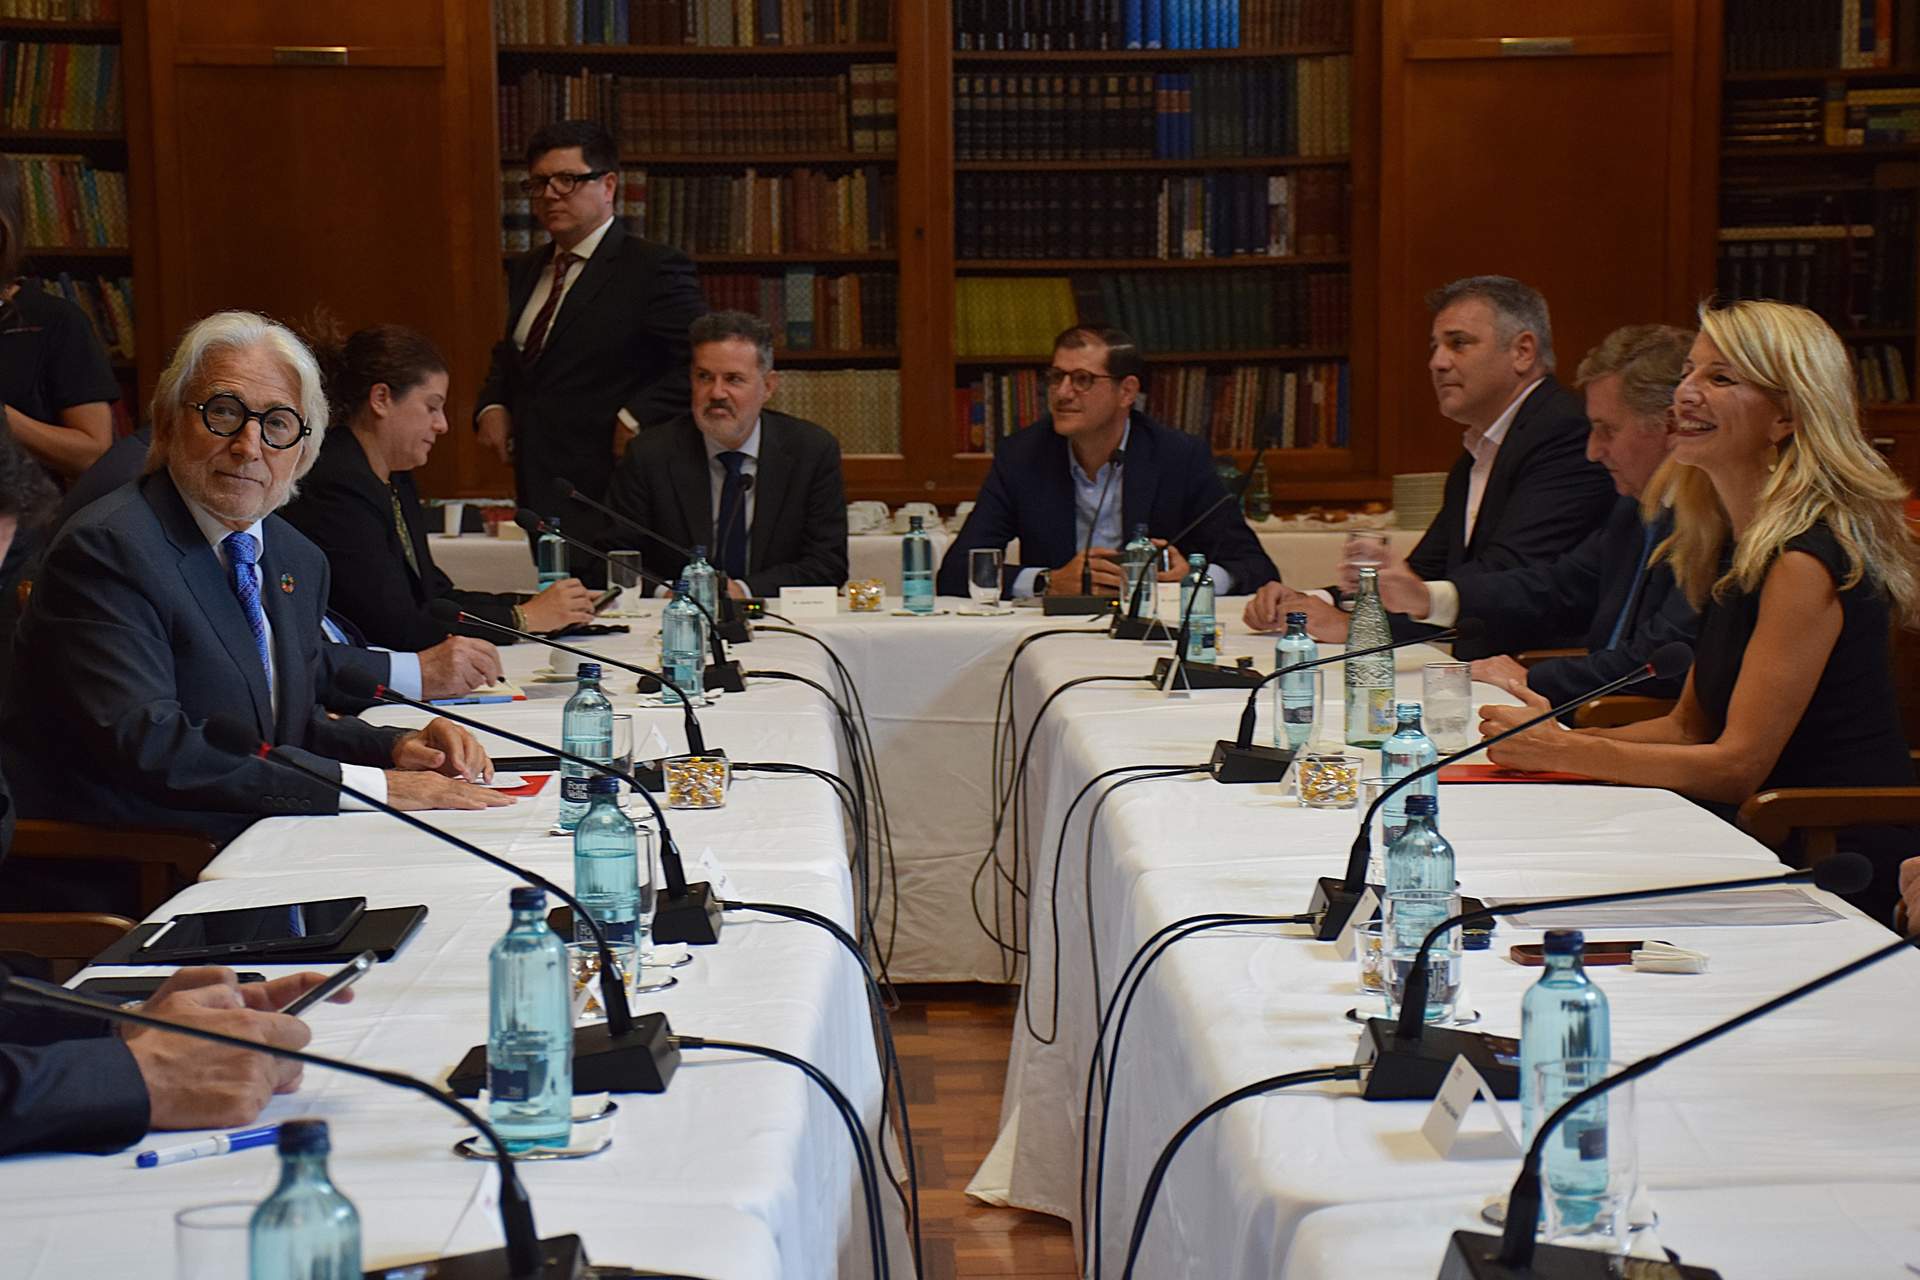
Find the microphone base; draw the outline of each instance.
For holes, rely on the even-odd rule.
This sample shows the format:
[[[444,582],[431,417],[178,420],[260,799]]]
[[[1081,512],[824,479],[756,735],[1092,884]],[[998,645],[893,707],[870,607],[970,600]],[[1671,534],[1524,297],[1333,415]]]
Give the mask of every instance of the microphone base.
[[[1295,757],[1293,749],[1256,745],[1242,746],[1231,740],[1218,740],[1210,764],[1211,775],[1216,782],[1228,784],[1262,783],[1279,782],[1284,779]]]
[[[740,693],[745,691],[745,680],[743,670],[739,662],[729,660],[709,664],[704,669],[703,682],[706,689],[717,689],[732,693]]]
[[[1249,689],[1258,685],[1264,677],[1260,671],[1249,666],[1211,664],[1183,660],[1180,664],[1180,674],[1175,677],[1173,687],[1197,689]],[[1174,658],[1163,657],[1156,660],[1153,676],[1156,686],[1165,687]]]
[[[1458,1230],[1451,1235],[1437,1280],[1617,1280],[1622,1274],[1639,1274],[1630,1268],[1623,1270],[1621,1257],[1605,1253],[1550,1244],[1536,1244],[1531,1264],[1517,1268],[1498,1261],[1503,1240],[1496,1235]],[[1722,1280],[1720,1273],[1709,1268],[1684,1264],[1646,1261],[1634,1265],[1644,1267],[1649,1280]]]
[[[1328,942],[1336,939],[1347,922],[1365,891],[1365,885],[1356,890],[1348,890],[1342,877],[1320,877],[1317,882],[1308,910],[1315,918],[1315,939]]]
[[[689,883],[685,896],[677,900],[664,893],[660,895],[652,926],[652,934],[654,942],[705,945],[717,944],[722,924],[722,909],[708,882]]]
[[[722,640],[730,644],[751,642],[752,638],[751,630],[742,608],[743,602],[737,600],[729,594],[722,593],[715,621],[715,630]]]
[[[1177,631],[1156,619],[1121,616],[1116,619],[1111,636],[1115,639],[1133,641],[1158,642],[1171,642],[1175,637]]]
[[[459,1256],[364,1271],[365,1280],[507,1280],[512,1274],[507,1250],[503,1247]],[[539,1280],[578,1280],[587,1274],[588,1260],[583,1244],[577,1234],[540,1239],[541,1267],[538,1273]]]
[[[1456,1057],[1465,1056],[1500,1100],[1515,1100],[1519,1097],[1518,1042],[1510,1037],[1424,1025],[1419,1040],[1405,1040],[1399,1037],[1397,1020],[1378,1018],[1367,1021],[1357,1048],[1355,1063],[1372,1066],[1364,1084],[1363,1097],[1370,1101],[1432,1099],[1438,1094]]]
[[[574,1032],[573,1063],[574,1093],[664,1093],[681,1057],[664,1013],[635,1014],[630,1031],[616,1040],[605,1023],[577,1028]],[[445,1087],[458,1098],[475,1098],[487,1082],[487,1047],[483,1044],[470,1049],[451,1073]]]
[[[1089,616],[1110,613],[1116,606],[1118,601],[1114,597],[1089,595],[1048,595],[1043,598],[1043,616]]]

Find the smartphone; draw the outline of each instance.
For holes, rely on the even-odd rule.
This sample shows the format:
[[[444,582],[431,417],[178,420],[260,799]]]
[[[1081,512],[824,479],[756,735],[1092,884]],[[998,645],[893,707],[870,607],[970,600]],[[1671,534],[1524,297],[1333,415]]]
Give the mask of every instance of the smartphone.
[[[622,593],[622,587],[615,586],[609,588],[596,597],[593,602],[593,610],[597,615],[616,601]]]
[[[174,963],[299,950],[323,950],[341,942],[365,912],[365,900],[362,896],[181,915],[161,925],[130,958],[131,963]]]
[[[130,976],[126,977],[102,977],[87,979],[74,988],[77,993],[125,1005],[140,1003],[152,998],[167,978],[161,976]],[[236,973],[239,983],[258,983],[265,981],[265,976],[258,972],[247,971]]]
[[[369,950],[360,953],[320,983],[289,1003],[280,1012],[295,1016],[301,1015],[308,1009],[352,985],[368,972],[377,961],[376,953]]]
[[[1582,963],[1586,965],[1623,965],[1632,963],[1632,954],[1645,945],[1645,940],[1627,940],[1623,941],[1590,941],[1585,944]],[[1544,949],[1542,944],[1516,944],[1510,948],[1510,959],[1517,964],[1532,966],[1544,966]]]

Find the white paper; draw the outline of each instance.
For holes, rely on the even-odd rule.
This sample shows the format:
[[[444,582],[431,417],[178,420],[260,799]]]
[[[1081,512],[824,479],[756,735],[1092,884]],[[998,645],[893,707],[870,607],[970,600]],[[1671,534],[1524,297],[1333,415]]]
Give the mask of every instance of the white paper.
[[[519,788],[526,785],[526,778],[518,773],[500,771],[495,773],[490,781],[481,785],[498,790],[510,790]]]
[[[1456,1057],[1422,1125],[1422,1134],[1443,1158],[1454,1158],[1456,1153],[1463,1159],[1509,1157],[1521,1154],[1519,1138],[1505,1112],[1479,1072],[1463,1054]],[[1498,1131],[1479,1131],[1462,1137],[1462,1129],[1475,1101],[1484,1098],[1498,1123]]]
[[[1154,587],[1154,606],[1155,616],[1172,626],[1177,627],[1180,613],[1179,604],[1180,584],[1176,582],[1155,582]]]
[[[656,724],[649,724],[645,738],[635,745],[634,754],[635,761],[657,762],[668,755],[677,754],[669,745]]]
[[[714,895],[726,899],[736,899],[736,895],[731,881],[710,847],[703,847],[695,859],[697,874],[688,876],[693,881],[704,879],[711,885]]]
[[[780,611],[784,616],[796,620],[807,618],[831,618],[836,616],[839,610],[837,589],[831,586],[785,586],[780,589]]]
[[[1777,888],[1711,891],[1649,901],[1537,910],[1509,917],[1517,927],[1528,929],[1557,929],[1578,928],[1590,931],[1630,928],[1717,927],[1810,924],[1839,919],[1839,914],[1812,899],[1798,887],[1784,886]],[[1487,897],[1490,905],[1501,900]]]
[[[1378,898],[1372,886],[1368,886],[1335,939],[1337,953],[1342,960],[1352,961],[1355,957],[1357,945],[1357,931],[1359,926],[1371,920],[1379,904]]]

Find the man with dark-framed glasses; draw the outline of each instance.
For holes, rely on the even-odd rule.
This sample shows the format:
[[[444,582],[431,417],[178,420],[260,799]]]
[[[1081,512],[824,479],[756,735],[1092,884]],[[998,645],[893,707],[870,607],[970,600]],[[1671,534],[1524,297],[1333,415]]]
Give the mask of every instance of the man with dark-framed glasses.
[[[965,596],[970,550],[1003,547],[1018,539],[1020,563],[1006,563],[1002,589],[1013,598],[1080,593],[1087,583],[1095,594],[1117,596],[1124,581],[1120,551],[1140,524],[1162,545],[1197,521],[1176,546],[1167,547],[1158,577],[1175,582],[1189,573],[1188,554],[1204,554],[1218,594],[1249,594],[1279,575],[1220,483],[1204,440],[1154,422],[1139,408],[1146,366],[1132,338],[1118,329],[1076,325],[1058,335],[1045,377],[1050,413],[995,446],[993,462],[973,510],[944,558],[937,578],[940,594]]]
[[[14,653],[14,679],[0,723],[0,752],[21,816],[191,830],[222,844],[262,815],[334,813],[355,805],[328,785],[274,761],[234,756],[209,744],[204,729],[213,716],[233,716],[311,769],[402,808],[481,808],[511,802],[480,786],[492,767],[472,735],[443,719],[409,732],[328,715],[321,703],[340,655],[321,638],[331,570],[320,550],[276,514],[316,458],[327,427],[327,404],[315,358],[289,330],[250,312],[221,312],[191,326],[156,385],[146,474],[75,514],[53,540],[24,616]],[[17,908],[130,910],[133,888],[91,867],[83,879],[22,859],[6,867],[5,900]]]
[[[531,212],[551,239],[514,261],[508,272],[507,332],[494,348],[490,369],[478,395],[475,427],[482,445],[514,469],[518,502],[554,517],[554,480],[565,479],[593,498],[603,497],[614,462],[640,429],[682,414],[689,400],[687,326],[707,309],[693,263],[684,253],[633,234],[618,215],[621,185],[616,142],[606,129],[590,121],[569,119],[536,130],[526,149],[528,176],[521,185]],[[598,566],[573,565],[583,579],[598,581]]]

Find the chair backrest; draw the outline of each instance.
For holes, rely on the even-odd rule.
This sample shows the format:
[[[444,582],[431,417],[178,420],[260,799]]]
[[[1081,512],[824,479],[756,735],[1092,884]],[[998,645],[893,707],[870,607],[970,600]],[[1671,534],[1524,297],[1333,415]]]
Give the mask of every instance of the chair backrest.
[[[113,827],[46,819],[22,819],[16,823],[11,855],[67,862],[106,862],[134,866],[138,874],[138,912],[145,915],[194,882],[218,851],[210,840],[196,833],[160,829]]]
[[[0,913],[0,952],[16,953],[40,962],[35,966],[48,981],[63,982],[134,928],[134,922],[118,915],[85,913]]]

